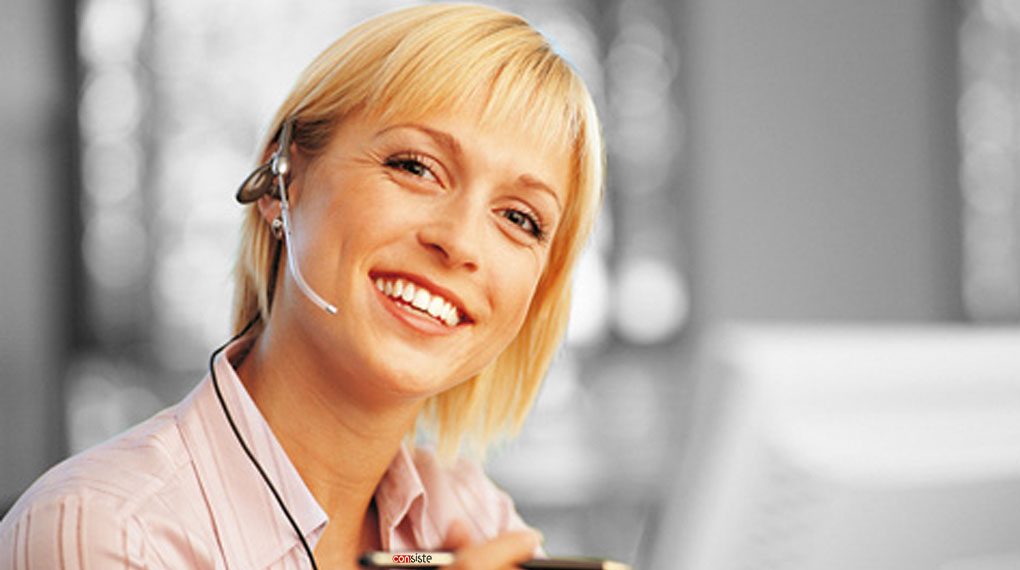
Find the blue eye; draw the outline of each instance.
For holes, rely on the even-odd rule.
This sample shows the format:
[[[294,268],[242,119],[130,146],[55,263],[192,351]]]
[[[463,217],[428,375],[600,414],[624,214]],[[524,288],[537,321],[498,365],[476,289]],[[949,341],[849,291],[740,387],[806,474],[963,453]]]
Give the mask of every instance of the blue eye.
[[[545,241],[546,233],[536,216],[521,210],[508,208],[501,211],[501,215],[512,223],[516,225],[540,241]]]

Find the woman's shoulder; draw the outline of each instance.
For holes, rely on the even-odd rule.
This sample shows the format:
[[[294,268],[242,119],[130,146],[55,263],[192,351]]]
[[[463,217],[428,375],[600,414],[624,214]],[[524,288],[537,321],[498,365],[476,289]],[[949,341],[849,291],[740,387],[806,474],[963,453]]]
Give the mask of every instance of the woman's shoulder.
[[[176,480],[176,472],[187,466],[187,455],[181,453],[181,443],[171,411],[168,409],[108,441],[76,454],[55,465],[38,478],[18,499],[4,518],[4,526],[33,512],[56,508],[73,510],[86,504],[92,512],[104,512],[112,516],[124,517],[141,508],[171,482]]]
[[[173,472],[187,463],[187,455],[181,453],[182,443],[177,431],[172,411],[168,409],[107,441],[72,456],[55,465],[35,481],[23,495],[23,499],[42,499],[55,495],[88,493],[123,500],[138,500],[140,496],[172,478]]]
[[[125,561],[147,549],[153,536],[176,534],[187,525],[180,522],[189,520],[189,497],[201,496],[201,492],[188,476],[189,462],[171,407],[114,438],[62,461],[41,476],[26,490],[0,522],[0,558],[10,551],[33,555],[23,567],[64,567],[46,563],[48,556],[82,555],[89,559],[110,555]],[[55,537],[60,544],[52,544]]]

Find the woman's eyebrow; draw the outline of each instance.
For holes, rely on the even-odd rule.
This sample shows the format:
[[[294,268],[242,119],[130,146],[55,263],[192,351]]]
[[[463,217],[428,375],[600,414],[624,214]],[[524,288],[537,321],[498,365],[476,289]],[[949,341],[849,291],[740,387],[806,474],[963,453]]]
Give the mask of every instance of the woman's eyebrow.
[[[379,131],[376,136],[381,136],[395,129],[408,128],[420,131],[433,139],[442,146],[452,153],[458,155],[462,155],[462,148],[460,142],[451,134],[416,123],[401,123],[388,126]]]
[[[529,174],[523,174],[518,177],[518,184],[522,186],[535,189],[546,193],[552,197],[558,207],[562,212],[562,206],[558,194],[552,190],[549,186],[539,179]]]

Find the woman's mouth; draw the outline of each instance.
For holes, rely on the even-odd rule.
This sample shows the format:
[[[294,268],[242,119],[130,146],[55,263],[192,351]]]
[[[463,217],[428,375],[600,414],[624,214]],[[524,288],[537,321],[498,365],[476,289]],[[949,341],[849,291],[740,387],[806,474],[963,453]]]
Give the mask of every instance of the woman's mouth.
[[[404,309],[429,318],[450,328],[455,327],[464,320],[462,311],[453,303],[437,293],[430,291],[423,286],[398,277],[387,277],[379,276],[374,279],[375,286],[382,293]]]

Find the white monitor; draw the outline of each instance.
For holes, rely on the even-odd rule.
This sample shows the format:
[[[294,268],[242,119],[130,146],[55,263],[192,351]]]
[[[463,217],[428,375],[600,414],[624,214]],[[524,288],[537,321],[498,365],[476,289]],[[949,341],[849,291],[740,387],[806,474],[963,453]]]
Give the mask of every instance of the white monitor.
[[[711,336],[712,358],[699,382],[696,409],[686,451],[673,475],[667,502],[654,535],[650,570],[1020,570],[1020,329],[1015,328],[777,325],[733,325]]]

